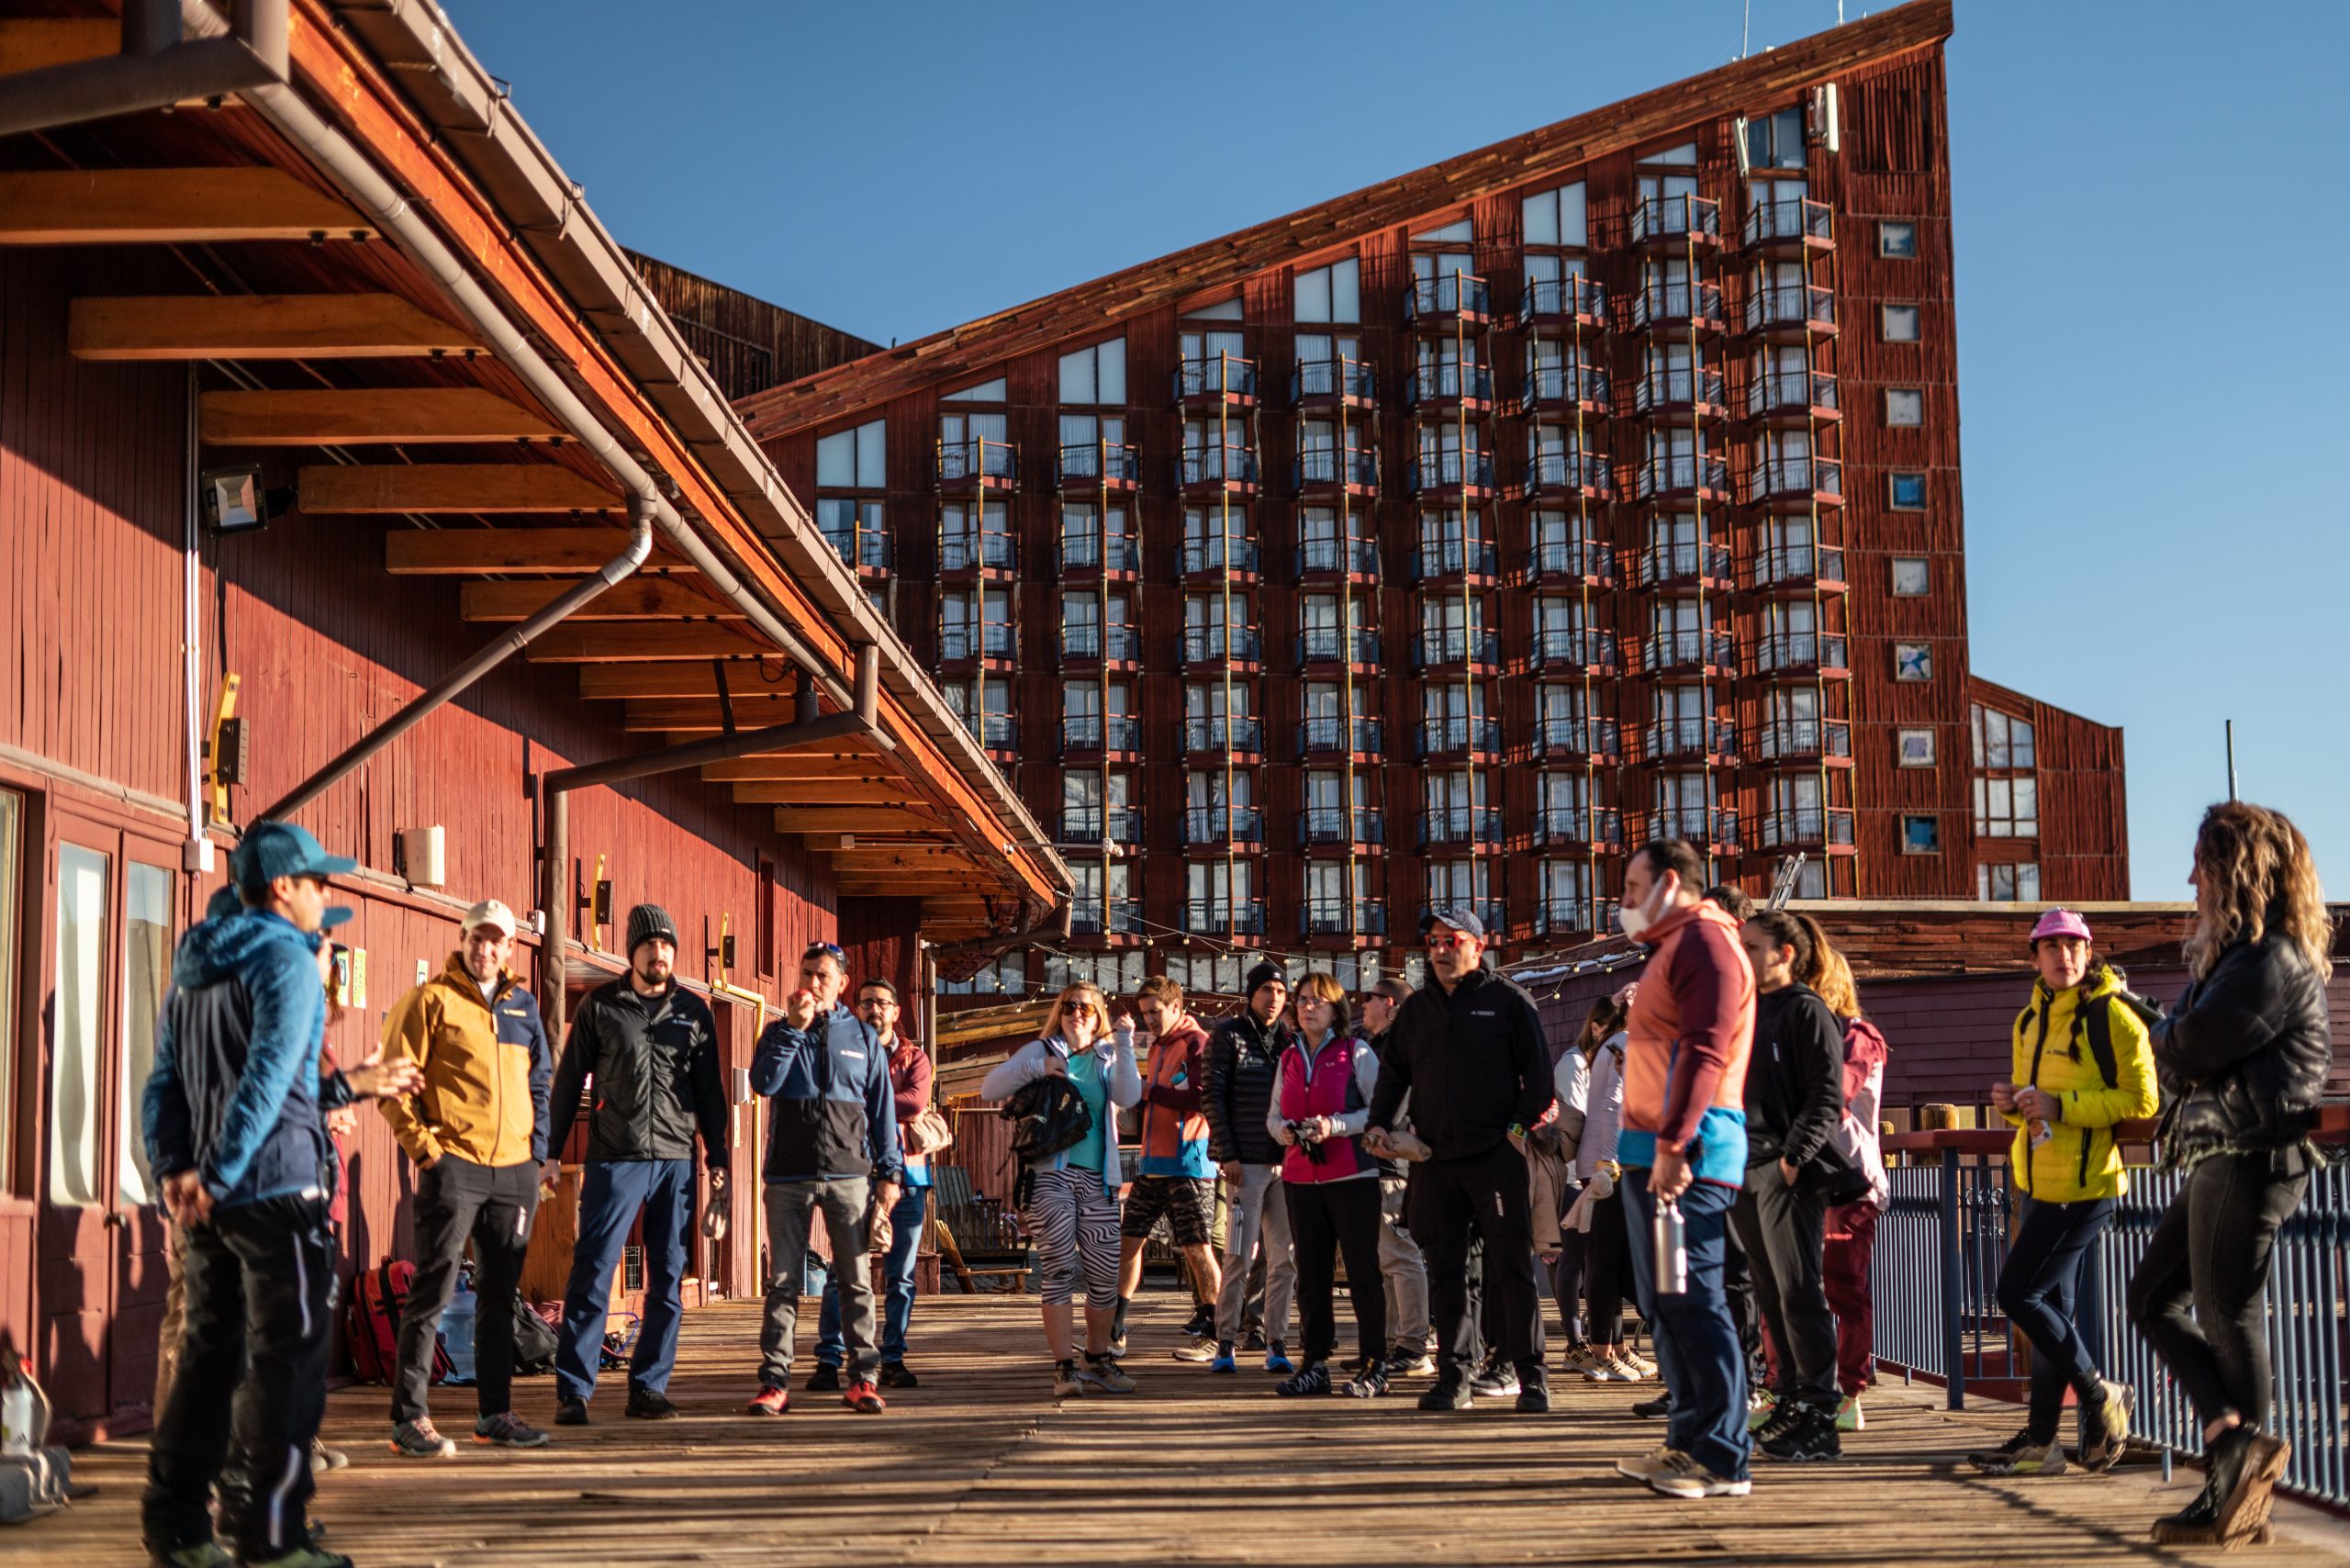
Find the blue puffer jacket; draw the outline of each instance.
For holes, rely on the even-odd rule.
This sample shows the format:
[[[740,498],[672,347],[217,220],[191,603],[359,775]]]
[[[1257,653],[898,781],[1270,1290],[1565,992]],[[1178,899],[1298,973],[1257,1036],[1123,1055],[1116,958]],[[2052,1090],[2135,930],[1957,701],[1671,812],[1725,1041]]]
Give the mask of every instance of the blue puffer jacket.
[[[151,1166],[158,1180],[195,1168],[218,1205],[230,1206],[307,1191],[330,1192],[335,1160],[320,1112],[319,1061],[326,1002],[316,957],[320,936],[302,931],[274,913],[244,910],[192,927],[179,946],[157,1033],[154,1065],[143,1096],[143,1126]]]
[[[806,1030],[794,1029],[781,1019],[770,1025],[761,1036],[750,1071],[754,1092],[771,1098],[769,1137],[761,1176],[767,1183],[865,1176],[887,1182],[902,1182],[904,1174],[887,1050],[878,1045],[870,1028],[846,1007],[836,1004],[829,1014],[813,1018]]]

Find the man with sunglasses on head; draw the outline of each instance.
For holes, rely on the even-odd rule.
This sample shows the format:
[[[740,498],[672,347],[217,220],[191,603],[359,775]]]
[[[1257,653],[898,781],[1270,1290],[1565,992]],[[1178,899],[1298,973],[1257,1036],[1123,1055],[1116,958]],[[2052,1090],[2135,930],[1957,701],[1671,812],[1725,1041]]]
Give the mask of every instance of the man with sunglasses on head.
[[[1471,1227],[1484,1239],[1483,1291],[1494,1302],[1496,1343],[1489,1349],[1518,1374],[1517,1409],[1533,1414],[1549,1410],[1543,1332],[1534,1268],[1528,1171],[1515,1143],[1550,1111],[1554,1097],[1551,1064],[1538,1010],[1522,988],[1482,965],[1487,932],[1474,910],[1447,907],[1423,920],[1429,978],[1395,1014],[1370,1113],[1367,1148],[1382,1155],[1408,1094],[1414,1130],[1430,1153],[1408,1176],[1405,1223],[1427,1260],[1432,1313],[1439,1340],[1438,1383],[1419,1401],[1423,1410],[1458,1410],[1470,1406],[1478,1329],[1468,1279]]]
[[[887,1389],[917,1387],[919,1379],[905,1364],[909,1325],[916,1294],[916,1255],[932,1182],[928,1159],[904,1150],[909,1126],[930,1103],[934,1067],[927,1052],[898,1030],[901,1009],[897,989],[890,980],[875,976],[858,984],[855,1010],[885,1054],[905,1173],[901,1192],[894,1206],[874,1212],[887,1217],[890,1237],[884,1260],[884,1295],[880,1314],[878,1383]],[[822,1298],[815,1370],[807,1385],[812,1391],[837,1391],[845,1356],[840,1281],[829,1273]]]

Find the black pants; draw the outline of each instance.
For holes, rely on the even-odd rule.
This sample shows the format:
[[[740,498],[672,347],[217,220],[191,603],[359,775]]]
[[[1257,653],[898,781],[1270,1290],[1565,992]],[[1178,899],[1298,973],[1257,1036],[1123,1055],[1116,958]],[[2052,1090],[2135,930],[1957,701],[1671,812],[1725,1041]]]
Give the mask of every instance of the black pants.
[[[2232,1410],[2250,1428],[2265,1428],[2270,1417],[2272,1378],[2266,1329],[2266,1292],[2277,1234],[2301,1202],[2309,1178],[2308,1159],[2300,1148],[2208,1156],[2194,1167],[2179,1195],[2159,1221],[2127,1293],[2131,1318],[2178,1380],[2206,1425]]]
[[[327,1350],[337,1291],[326,1200],[288,1196],[216,1209],[209,1223],[189,1229],[185,1269],[185,1316],[179,1369],[152,1439],[142,1509],[142,1535],[158,1556],[212,1539],[211,1491],[218,1484],[220,1529],[240,1559],[276,1557],[307,1543],[306,1504],[312,1492],[310,1450],[324,1409]]]
[[[1734,1221],[1725,1229],[1724,1291],[1726,1303],[1748,1364],[1750,1386],[1762,1386],[1764,1377],[1761,1316],[1754,1288],[1753,1273],[1745,1247]]]
[[[1377,1180],[1369,1178],[1325,1182],[1283,1182],[1293,1250],[1303,1365],[1330,1360],[1337,1348],[1333,1290],[1337,1260],[1343,1254],[1357,1330],[1359,1352],[1366,1358],[1383,1358],[1388,1351],[1383,1276],[1380,1265],[1381,1204]]]
[[[1997,1285],[1997,1298],[2002,1312],[2026,1335],[2033,1349],[2026,1435],[2044,1445],[2056,1439],[2065,1390],[2069,1385],[2081,1395],[2083,1411],[2097,1409],[2100,1372],[2075,1320],[2079,1273],[2098,1237],[2109,1225],[2115,1205],[2112,1199],[2062,1203],[2024,1200],[2020,1204],[2020,1216]]]
[[[1753,1297],[1779,1353],[1780,1383],[1774,1393],[1832,1411],[1841,1397],[1836,1377],[1836,1326],[1824,1287],[1825,1205],[1819,1199],[1786,1181],[1776,1161],[1749,1168],[1733,1213],[1733,1223],[1748,1259]]]
[[[1492,1327],[1485,1349],[1515,1366],[1522,1382],[1542,1380],[1545,1343],[1534,1270],[1528,1171],[1523,1157],[1505,1141],[1484,1152],[1462,1159],[1423,1162],[1413,1169],[1407,1197],[1408,1228],[1423,1248],[1428,1269],[1431,1313],[1439,1338],[1439,1375],[1466,1378],[1473,1370],[1469,1355],[1481,1336],[1469,1289],[1469,1240],[1472,1224],[1483,1241],[1484,1317]]]
[[[1623,1308],[1627,1293],[1632,1288],[1630,1247],[1626,1207],[1620,1190],[1594,1204],[1587,1242],[1587,1332],[1593,1344],[1600,1346],[1620,1346],[1623,1342]]]
[[[515,1325],[513,1304],[539,1197],[535,1162],[489,1168],[444,1153],[419,1177],[414,1218],[417,1271],[404,1306],[397,1336],[397,1372],[393,1383],[391,1415],[395,1424],[425,1417],[437,1328],[453,1293],[468,1240],[474,1249],[477,1306],[475,1335],[478,1412],[485,1417],[509,1413]]]
[[[1583,1344],[1588,1337],[1581,1309],[1589,1238],[1583,1233],[1566,1230],[1561,1237],[1559,1249],[1550,1267],[1550,1282],[1552,1298],[1559,1311],[1561,1328],[1572,1344]],[[1568,1204],[1573,1201],[1576,1190],[1570,1187]]]

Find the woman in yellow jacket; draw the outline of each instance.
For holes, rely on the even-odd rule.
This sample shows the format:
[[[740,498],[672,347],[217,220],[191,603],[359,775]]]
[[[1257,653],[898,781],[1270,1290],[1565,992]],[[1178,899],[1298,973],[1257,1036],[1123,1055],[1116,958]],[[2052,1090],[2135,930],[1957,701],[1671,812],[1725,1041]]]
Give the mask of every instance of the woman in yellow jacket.
[[[1968,1456],[1976,1468],[1994,1474],[2055,1474],[2067,1467],[2057,1434],[2065,1388],[2076,1390],[2081,1413],[2077,1462],[2090,1471],[2109,1470],[2122,1453],[2135,1397],[2130,1388],[2104,1379],[2073,1319],[2078,1273],[2128,1186],[2113,1128],[2124,1120],[2153,1115],[2159,1102],[2148,1029],[2122,997],[2122,977],[2094,956],[2091,930],[2078,914],[2053,908],[2034,926],[2030,941],[2039,978],[2013,1031],[2013,1081],[1992,1085],[1993,1104],[2017,1130],[2009,1161],[2020,1216],[1996,1292],[2002,1312],[2027,1336],[2033,1349],[2028,1425],[2001,1448]]]

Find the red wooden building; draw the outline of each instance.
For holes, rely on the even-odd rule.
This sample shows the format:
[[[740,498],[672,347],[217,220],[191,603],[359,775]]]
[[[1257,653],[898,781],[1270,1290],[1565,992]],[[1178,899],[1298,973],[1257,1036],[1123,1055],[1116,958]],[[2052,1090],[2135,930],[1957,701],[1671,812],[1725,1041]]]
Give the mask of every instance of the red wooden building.
[[[173,940],[220,882],[238,828],[275,805],[364,868],[337,890],[357,911],[340,1051],[364,1054],[392,1002],[453,946],[456,913],[484,895],[535,913],[524,953],[549,1014],[621,969],[617,924],[639,900],[666,904],[683,933],[679,971],[714,1002],[729,1062],[741,1068],[807,940],[838,939],[855,966],[919,993],[940,944],[1025,931],[1067,899],[1066,867],[734,416],[723,396],[498,84],[429,8],[263,0],[233,39],[220,11],[191,5],[177,39],[151,6],[129,28],[104,4],[0,6],[0,1321],[33,1355],[69,1432],[86,1435],[145,1422],[165,1271],[136,1111]],[[351,1159],[350,1257],[364,1262],[401,1247],[412,1176],[378,1118],[365,1117]],[[732,1239],[696,1260],[701,1289],[739,1294],[757,1287],[756,1182],[736,1182]],[[737,1103],[737,1146],[757,1143],[759,1105]]]
[[[1569,945],[1608,924],[1626,847],[1671,833],[1708,847],[1722,876],[1762,891],[1798,852],[1803,897],[2115,899],[2126,892],[2121,734],[1979,679],[1968,662],[1943,58],[1950,6],[1922,0],[744,399],[747,422],[831,537],[1058,840],[1079,882],[1080,968],[1121,986],[1166,965],[1203,987],[1237,979],[1227,947],[1321,952],[1357,975],[1356,954],[1408,945],[1425,906],[1475,902],[1517,954]],[[1015,955],[980,983],[1014,991],[1069,965],[1029,972]]]

